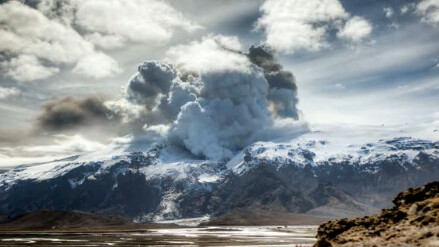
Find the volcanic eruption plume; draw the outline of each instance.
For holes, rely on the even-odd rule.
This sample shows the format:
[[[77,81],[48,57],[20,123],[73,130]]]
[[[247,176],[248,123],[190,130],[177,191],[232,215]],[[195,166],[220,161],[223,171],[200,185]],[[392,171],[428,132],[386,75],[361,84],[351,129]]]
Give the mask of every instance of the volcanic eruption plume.
[[[143,111],[137,115],[136,121],[140,122],[145,132],[163,137],[171,144],[181,146],[197,156],[215,160],[229,159],[238,151],[256,141],[275,138],[307,129],[304,124],[298,121],[299,115],[297,108],[297,89],[293,74],[283,70],[282,66],[276,62],[272,51],[262,46],[250,48],[249,53],[240,53],[241,46],[237,38],[220,36],[207,36],[201,41],[175,47],[168,52],[166,62],[146,61],[139,65],[137,74],[133,76],[126,88],[123,108],[118,106],[120,111],[134,105]]]

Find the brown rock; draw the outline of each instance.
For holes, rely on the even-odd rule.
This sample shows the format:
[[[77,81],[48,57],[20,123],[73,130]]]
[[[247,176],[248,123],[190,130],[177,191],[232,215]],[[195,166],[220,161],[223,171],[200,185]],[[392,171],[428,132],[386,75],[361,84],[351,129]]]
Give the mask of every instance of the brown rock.
[[[431,182],[419,188],[412,188],[398,194],[393,201],[395,207],[383,210],[381,214],[368,217],[352,219],[342,219],[325,223],[318,228],[318,241],[315,246],[398,246],[402,245],[419,246],[426,246],[437,240],[436,238],[439,234],[439,182]]]

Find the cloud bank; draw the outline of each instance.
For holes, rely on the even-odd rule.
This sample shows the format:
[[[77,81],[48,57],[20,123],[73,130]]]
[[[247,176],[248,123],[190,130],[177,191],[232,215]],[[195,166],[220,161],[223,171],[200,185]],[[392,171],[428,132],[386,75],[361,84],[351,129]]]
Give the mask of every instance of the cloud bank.
[[[0,53],[4,56],[0,56],[0,69],[4,76],[20,82],[38,81],[52,76],[60,72],[60,68],[66,67],[77,74],[97,79],[113,76],[121,72],[120,65],[110,56],[106,53],[110,50],[121,48],[131,43],[147,44],[151,46],[160,46],[169,42],[175,30],[193,31],[202,27],[191,22],[165,2],[156,0],[52,0],[18,1],[11,0],[0,4]]]
[[[163,1],[149,0],[77,0],[72,2],[77,6],[75,18],[75,23],[88,33],[88,37],[93,36],[90,40],[105,48],[117,47],[127,42],[146,43],[150,45],[163,45],[171,39],[174,27],[188,31],[193,31],[201,27],[183,17],[184,16]],[[100,39],[109,40],[114,40],[108,44],[99,41]]]
[[[2,24],[0,27],[0,52],[6,54],[6,59],[0,65],[3,72],[8,76],[18,81],[32,81],[44,79],[53,75],[59,72],[57,66],[70,65],[75,65],[85,57],[102,56],[106,58],[101,60],[104,66],[113,67],[118,67],[117,62],[108,56],[98,53],[92,44],[88,42],[77,32],[69,26],[64,25],[57,21],[48,18],[37,10],[15,1],[10,1],[0,5],[0,21]]]

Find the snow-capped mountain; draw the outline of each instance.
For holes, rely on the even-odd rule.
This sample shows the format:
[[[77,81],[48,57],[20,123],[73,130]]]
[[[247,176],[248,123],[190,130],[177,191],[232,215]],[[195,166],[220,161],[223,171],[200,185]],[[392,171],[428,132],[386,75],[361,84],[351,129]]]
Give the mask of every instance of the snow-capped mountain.
[[[240,152],[232,159],[226,162],[218,162],[197,159],[179,148],[162,144],[152,145],[146,152],[128,152],[121,148],[111,147],[107,150],[71,157],[67,159],[25,167],[19,167],[0,175],[0,213],[15,215],[40,209],[73,209],[123,215],[138,221],[159,221],[210,215],[217,216],[238,208],[269,210],[329,217],[337,217],[367,214],[389,205],[391,199],[398,191],[439,179],[439,134],[434,126],[430,126],[412,129],[407,127],[399,128],[376,127],[372,128],[351,128],[340,126],[312,132],[294,138],[288,137],[274,141],[254,143]]]

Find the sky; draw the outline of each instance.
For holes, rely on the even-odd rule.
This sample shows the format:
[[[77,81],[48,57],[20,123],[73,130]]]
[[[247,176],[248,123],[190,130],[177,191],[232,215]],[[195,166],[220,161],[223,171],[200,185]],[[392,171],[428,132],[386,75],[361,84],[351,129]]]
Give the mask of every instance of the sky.
[[[278,64],[283,66],[279,73],[290,71],[294,76],[292,96],[295,115],[287,116],[311,124],[382,125],[427,123],[439,120],[439,0],[408,1],[404,0],[245,0],[241,1],[223,0],[66,0],[32,0],[10,1],[0,0],[0,159],[9,165],[28,162],[27,157],[43,157],[49,149],[61,156],[70,153],[97,149],[111,138],[133,132],[134,126],[140,124],[145,132],[145,121],[119,127],[119,122],[136,115],[135,109],[140,103],[151,111],[155,111],[157,95],[166,94],[169,89],[153,85],[154,97],[139,98],[133,80],[140,64],[147,59],[175,64],[182,70],[207,74],[218,69],[231,69],[226,66],[252,67],[237,56],[225,55],[219,51],[215,44],[238,53],[247,53],[251,45],[269,47]],[[227,152],[227,145],[242,145],[213,135],[214,140],[225,143],[221,152]],[[185,143],[195,153],[208,156],[209,152]],[[274,93],[269,82],[267,101],[276,103]],[[178,127],[187,130],[183,125],[171,127],[176,137],[190,139],[177,132]],[[213,97],[208,91],[195,96]],[[159,130],[158,121],[148,124]],[[153,70],[155,65],[148,65],[145,71]],[[72,115],[61,115],[66,108]],[[161,129],[170,127],[164,123]]]

